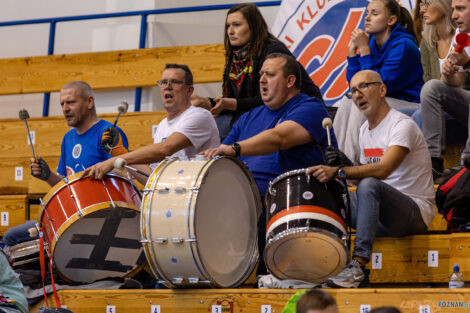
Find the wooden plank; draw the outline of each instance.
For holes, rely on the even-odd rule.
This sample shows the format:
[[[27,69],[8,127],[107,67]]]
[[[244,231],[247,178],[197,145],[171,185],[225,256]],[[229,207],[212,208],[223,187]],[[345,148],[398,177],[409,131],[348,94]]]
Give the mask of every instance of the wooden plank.
[[[450,235],[417,235],[398,238],[392,238],[386,237],[376,238],[373,247],[373,253],[380,253],[381,255],[372,255],[371,260],[367,266],[370,271],[370,279],[371,283],[425,283],[434,282],[436,283],[448,281],[449,275],[449,253]],[[427,262],[430,255],[431,251],[438,251],[433,255],[437,262],[437,267],[431,267],[434,265]],[[381,258],[381,269],[373,269],[374,265]],[[467,240],[470,245],[470,240]]]
[[[60,148],[63,136],[70,129],[61,115],[57,117],[35,118],[28,119],[28,123],[30,130],[35,132],[35,142],[34,147],[38,154],[42,156],[60,156]],[[133,150],[152,143],[152,125],[158,124],[166,115],[166,111],[159,111],[155,112],[130,112],[121,116],[117,126],[122,128],[127,135],[130,147]],[[23,121],[18,119],[4,119],[0,121],[0,131],[2,135],[0,138],[0,153],[1,157],[31,158],[31,149],[28,144],[26,129]],[[108,121],[113,122],[118,114],[101,114],[99,117]]]
[[[149,313],[152,305],[160,305],[160,312],[203,313],[212,312],[212,305],[222,305],[222,312],[231,313],[261,313],[261,305],[270,305],[272,313],[280,313],[288,299],[298,290],[248,289],[194,289],[190,290],[67,290],[59,291],[59,295],[63,304],[76,313],[86,313],[105,312],[107,305],[114,305],[117,312]],[[398,307],[404,313],[417,313],[421,305],[428,305],[432,312],[445,311],[442,301],[465,305],[467,296],[470,292],[469,288],[454,290],[446,288],[437,288],[433,289],[425,288],[391,288],[387,289],[326,289],[336,300],[341,313],[359,313],[361,305],[367,304],[374,308],[385,305]],[[455,311],[447,309],[450,313]]]
[[[196,83],[218,82],[222,80],[225,50],[222,44],[173,47],[86,53],[18,58],[4,59],[0,60],[0,95],[11,94],[36,93],[59,91],[63,85],[73,80],[82,80],[88,82],[93,89],[154,86],[159,78],[166,63],[180,63],[187,64],[192,71]]]
[[[23,121],[14,119],[5,119],[0,121],[0,130],[3,134],[0,138],[0,174],[3,179],[0,182],[0,194],[38,194],[45,193],[49,190],[49,186],[45,183],[31,176],[29,168],[29,160],[31,157],[31,149],[27,142],[25,125]],[[65,122],[63,117],[49,117],[47,118],[32,118],[28,121],[31,131],[35,131],[35,151],[46,160],[53,171],[57,169],[61,148],[61,144],[63,136],[69,129]],[[162,111],[156,112],[147,112],[127,113],[120,118],[118,124],[125,132],[128,138],[130,150],[134,150],[146,145],[153,143],[152,134],[152,125],[157,125],[166,116],[166,112]],[[23,179],[20,181],[15,180],[15,167],[23,167]],[[104,114],[99,117],[114,123],[116,114]]]
[[[4,235],[5,231],[12,227],[23,224],[25,222],[27,203],[27,195],[9,195],[7,196],[0,196],[0,217],[1,221],[0,226],[0,236]]]
[[[449,274],[453,273],[453,267],[455,263],[458,263],[461,271],[463,275],[464,281],[470,281],[470,233],[454,233],[450,235],[450,251],[451,255],[449,265]]]

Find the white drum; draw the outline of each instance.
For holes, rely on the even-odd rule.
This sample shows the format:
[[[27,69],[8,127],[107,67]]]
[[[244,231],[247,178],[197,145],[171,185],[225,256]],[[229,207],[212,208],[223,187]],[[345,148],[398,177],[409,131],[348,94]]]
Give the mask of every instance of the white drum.
[[[175,158],[162,161],[150,176],[145,187],[141,210],[141,231],[144,249],[151,271],[169,287],[191,287],[210,286],[227,288],[238,286],[246,280],[254,269],[258,258],[257,235],[257,222],[261,207],[258,190],[251,173],[239,159],[223,157],[209,160],[194,160],[184,161]]]

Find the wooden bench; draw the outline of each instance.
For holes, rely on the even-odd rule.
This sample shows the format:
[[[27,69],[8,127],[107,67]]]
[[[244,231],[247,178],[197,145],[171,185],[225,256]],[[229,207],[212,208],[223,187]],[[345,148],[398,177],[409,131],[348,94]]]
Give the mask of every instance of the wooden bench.
[[[63,290],[58,292],[61,302],[69,309],[76,313],[86,313],[107,312],[111,309],[118,313],[127,312],[139,313],[158,312],[201,313],[215,312],[216,305],[221,313],[256,313],[263,312],[281,313],[287,301],[298,290],[258,289],[193,289],[191,290]],[[468,300],[469,288],[451,290],[447,288],[383,288],[381,289],[326,289],[336,300],[340,313],[354,313],[365,312],[364,307],[374,308],[382,306],[394,306],[398,308],[404,313],[415,313],[420,312],[420,306],[429,306],[429,312],[458,312],[463,311],[465,307],[450,309],[446,305],[465,305]],[[38,306],[34,306],[30,312],[37,312]],[[159,306],[160,311],[155,311],[155,306]]]
[[[0,182],[0,194],[45,194],[49,189],[48,184],[37,179],[31,176],[29,166],[29,160],[31,157],[31,149],[27,142],[27,138],[26,129],[23,121],[14,119],[5,119],[0,121],[0,128],[2,132],[0,139],[0,174],[3,178]],[[35,132],[35,150],[43,159],[47,161],[51,169],[55,171],[57,167],[61,151],[61,144],[63,136],[69,129],[63,117],[49,117],[45,118],[32,118],[28,120],[30,130]],[[166,116],[166,112],[161,111],[157,112],[146,112],[128,113],[122,116],[117,125],[124,130],[128,138],[130,150],[134,150],[146,145],[153,143],[152,134],[152,125],[156,125]],[[116,114],[104,114],[99,117],[114,123]],[[17,174],[18,168],[21,168],[22,178],[20,181]]]
[[[225,50],[223,44],[202,45],[142,49],[105,52],[97,52],[73,54],[0,59],[0,95],[13,94],[36,93],[59,91],[65,84],[73,80],[82,80],[88,82],[93,89],[133,87],[155,86],[166,63],[178,63],[187,64],[193,73],[195,83],[221,82],[225,59]]]

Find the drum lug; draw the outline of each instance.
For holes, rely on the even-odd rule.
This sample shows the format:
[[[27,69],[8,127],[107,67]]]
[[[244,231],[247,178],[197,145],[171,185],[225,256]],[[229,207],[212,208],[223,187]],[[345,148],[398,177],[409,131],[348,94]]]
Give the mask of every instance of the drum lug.
[[[143,195],[145,195],[152,192],[154,191],[152,189],[144,188],[142,191]]]
[[[161,237],[157,237],[159,238],[155,238],[155,242],[162,244],[167,244],[168,240],[167,238]]]
[[[194,193],[198,193],[199,189],[199,187],[193,187],[189,189],[191,190],[190,191]]]
[[[199,281],[199,277],[189,277],[188,280],[190,284],[197,284]]]
[[[184,239],[180,237],[173,237],[172,240],[172,242],[177,244],[185,242],[184,241]]]
[[[165,193],[169,193],[170,189],[167,187],[161,187],[157,188],[158,193],[162,194]]]
[[[151,243],[151,241],[145,238],[142,238],[140,241],[140,243],[145,243],[143,244]]]
[[[197,239],[195,238],[190,238],[185,240],[187,242],[197,242]]]
[[[184,187],[175,187],[174,190],[176,193],[182,194],[186,193],[186,188]]]
[[[170,282],[166,280],[165,280],[158,280],[157,282],[160,284],[165,284]]]
[[[181,284],[183,281],[183,277],[175,277],[172,279],[172,283],[175,284]]]

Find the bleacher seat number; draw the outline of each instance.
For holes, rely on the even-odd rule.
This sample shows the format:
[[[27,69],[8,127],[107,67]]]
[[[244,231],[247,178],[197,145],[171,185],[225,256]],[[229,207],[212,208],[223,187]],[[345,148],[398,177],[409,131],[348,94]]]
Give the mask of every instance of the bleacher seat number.
[[[151,305],[151,309],[150,313],[160,313],[160,305]]]
[[[261,313],[271,313],[271,305],[261,305]]]
[[[222,306],[220,305],[212,305],[212,313],[222,313]]]
[[[438,267],[438,251],[428,251],[428,267]]]
[[[361,304],[360,307],[360,313],[366,313],[370,312],[371,308],[371,305],[369,304]]]
[[[382,253],[372,253],[372,269],[382,269]]]
[[[420,306],[419,309],[419,313],[431,313],[431,311],[430,306],[426,305],[424,306]]]
[[[115,305],[107,305],[106,308],[106,313],[116,313],[116,310]]]
[[[1,226],[9,226],[9,213],[7,212],[1,212]]]

